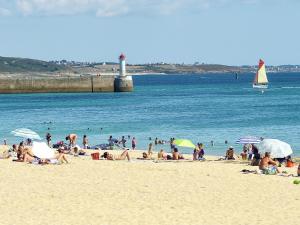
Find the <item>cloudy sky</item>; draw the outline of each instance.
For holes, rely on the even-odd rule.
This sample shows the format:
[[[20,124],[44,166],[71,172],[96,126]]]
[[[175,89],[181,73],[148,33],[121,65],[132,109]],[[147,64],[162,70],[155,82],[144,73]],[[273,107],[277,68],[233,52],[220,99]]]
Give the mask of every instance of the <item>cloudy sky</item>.
[[[256,64],[259,58],[265,59],[266,63],[274,65],[285,64],[300,64],[300,31],[299,27],[300,15],[300,0],[295,0],[0,0],[0,55],[24,57],[48,60],[62,59],[84,61],[116,61],[118,55],[123,52],[127,55],[129,63],[165,62],[188,63],[198,62],[211,63],[218,63],[232,65]]]

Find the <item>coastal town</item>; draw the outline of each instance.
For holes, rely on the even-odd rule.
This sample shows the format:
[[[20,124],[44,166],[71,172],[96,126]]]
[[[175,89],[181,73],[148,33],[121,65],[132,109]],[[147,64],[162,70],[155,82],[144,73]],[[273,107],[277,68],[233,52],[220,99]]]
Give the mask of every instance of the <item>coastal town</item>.
[[[4,57],[0,57],[0,76],[21,76],[27,73],[38,76],[47,75],[65,76],[104,75],[110,75],[117,74],[119,71],[118,62],[106,62],[102,61],[96,62],[84,62],[63,60],[49,61],[45,61],[30,59]],[[128,74],[133,75],[156,74],[192,74],[215,73],[255,73],[257,69],[257,65],[227,66],[228,65],[201,63],[197,62],[192,64],[184,63],[168,63],[164,62],[137,64],[131,64],[129,59],[126,65]],[[281,65],[275,66],[266,64],[266,71],[272,73],[287,73],[300,72],[300,65]]]

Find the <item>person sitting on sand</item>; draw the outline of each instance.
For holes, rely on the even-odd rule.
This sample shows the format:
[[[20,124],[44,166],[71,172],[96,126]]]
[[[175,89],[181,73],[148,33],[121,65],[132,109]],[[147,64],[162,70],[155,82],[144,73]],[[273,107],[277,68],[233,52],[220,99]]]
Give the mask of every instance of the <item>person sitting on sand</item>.
[[[10,156],[14,158],[15,159],[17,159],[17,155],[18,147],[16,144],[13,144],[12,147],[13,148],[9,150],[9,152]]]
[[[204,149],[204,145],[201,143],[199,143],[198,146],[199,149],[198,160],[204,160],[204,156],[205,152]]]
[[[225,160],[235,160],[234,153],[234,149],[231,145],[228,150],[226,152]]]
[[[258,148],[254,147],[256,148],[253,148],[253,153],[252,160],[250,165],[253,166],[259,166],[261,158],[261,156],[259,152]]]
[[[75,134],[69,134],[68,137],[67,135],[65,139],[69,141],[69,143],[70,147],[71,147],[75,146],[77,138],[77,135]]]
[[[18,147],[17,154],[17,159],[21,161],[23,161],[23,156],[24,146],[24,142],[22,142],[24,141],[20,142]]]
[[[84,135],[83,137],[83,141],[82,145],[83,143],[83,148],[86,149],[88,149],[89,148],[87,135]]]
[[[199,154],[199,150],[197,146],[194,150],[193,155],[193,160],[198,160]]]
[[[286,161],[286,167],[294,167],[295,165],[295,164],[292,159],[291,156],[287,156]]]
[[[177,148],[174,148],[174,150],[172,154],[172,158],[173,160],[177,160],[184,159],[184,157],[179,153]]]
[[[86,153],[82,148],[81,150],[79,146],[75,146],[73,149],[73,153],[75,157],[81,155],[85,155]]]
[[[158,151],[158,160],[166,160],[167,159],[167,155],[162,148],[159,153]]]
[[[280,173],[280,172],[277,167],[276,162],[270,158],[270,154],[271,153],[267,152],[265,153],[265,157],[262,158],[259,165],[259,169],[265,174],[273,174]]]
[[[125,160],[127,158],[129,162],[130,160],[130,156],[128,152],[128,150],[125,150],[121,155],[115,156],[114,155],[107,152],[104,152],[104,153],[101,157],[105,158],[103,159],[112,160]]]
[[[248,157],[247,151],[245,148],[241,154],[240,154],[242,158],[242,160],[247,160],[247,155]]]

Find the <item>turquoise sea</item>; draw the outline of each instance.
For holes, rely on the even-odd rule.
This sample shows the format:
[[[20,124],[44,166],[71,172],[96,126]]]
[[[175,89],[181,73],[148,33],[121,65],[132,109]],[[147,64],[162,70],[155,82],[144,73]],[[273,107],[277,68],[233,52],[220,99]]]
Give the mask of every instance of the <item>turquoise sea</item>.
[[[242,147],[234,143],[239,137],[249,135],[268,138],[276,138],[290,143],[296,155],[300,155],[300,74],[294,73],[267,74],[270,82],[269,89],[264,93],[252,89],[253,74],[240,74],[237,80],[233,74],[174,75],[158,75],[134,76],[135,91],[131,93],[109,93],[43,94],[26,94],[0,95],[0,140],[8,139],[8,143],[20,142],[20,138],[14,137],[10,132],[17,128],[29,128],[37,132],[43,137],[49,131],[52,135],[53,142],[61,140],[69,133],[77,133],[81,144],[82,135],[87,134],[91,144],[105,143],[110,134],[119,139],[123,135],[137,138],[138,148],[146,148],[150,141],[148,137],[168,140],[172,137],[191,139],[194,143],[201,142],[205,144],[207,154],[222,155],[228,146],[233,144],[239,151]],[[169,145],[160,145],[155,148],[169,150]],[[185,152],[192,152],[192,149],[180,149]],[[215,146],[210,145],[212,139]],[[226,139],[229,144],[224,144]]]

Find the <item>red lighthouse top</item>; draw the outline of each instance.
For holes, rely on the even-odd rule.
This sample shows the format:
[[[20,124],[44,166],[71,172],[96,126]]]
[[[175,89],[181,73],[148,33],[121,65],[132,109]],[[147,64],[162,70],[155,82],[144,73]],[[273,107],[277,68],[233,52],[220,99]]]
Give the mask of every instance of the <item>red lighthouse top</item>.
[[[122,53],[119,57],[120,60],[125,60],[126,56]]]

